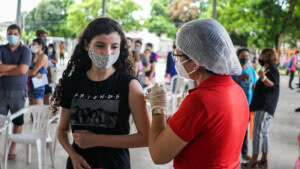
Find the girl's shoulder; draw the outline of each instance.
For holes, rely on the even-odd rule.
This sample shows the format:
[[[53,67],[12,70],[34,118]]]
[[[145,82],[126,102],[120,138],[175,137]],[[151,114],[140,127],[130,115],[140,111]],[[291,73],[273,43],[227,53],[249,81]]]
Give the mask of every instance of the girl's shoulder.
[[[131,74],[126,72],[118,71],[116,73],[116,78],[117,76],[118,80],[129,82],[132,80],[137,79]]]

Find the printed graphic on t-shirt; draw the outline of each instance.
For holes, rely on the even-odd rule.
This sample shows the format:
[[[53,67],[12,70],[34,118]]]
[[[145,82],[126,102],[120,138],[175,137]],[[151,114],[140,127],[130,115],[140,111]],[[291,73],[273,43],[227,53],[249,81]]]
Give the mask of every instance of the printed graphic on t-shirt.
[[[118,119],[119,113],[119,95],[95,95],[95,96],[80,94],[76,94],[73,99],[72,101],[70,119],[72,127],[73,126],[86,126],[106,128],[115,128]]]

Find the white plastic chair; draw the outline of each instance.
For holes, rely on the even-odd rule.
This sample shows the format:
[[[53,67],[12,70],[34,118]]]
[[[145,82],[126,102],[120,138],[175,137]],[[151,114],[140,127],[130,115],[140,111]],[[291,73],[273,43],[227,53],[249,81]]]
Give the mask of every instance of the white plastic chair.
[[[1,133],[7,130],[5,129],[8,127],[8,123],[9,119],[7,116],[1,115],[0,116],[0,135],[1,137]],[[4,168],[2,166],[2,161],[0,164],[0,169]],[[5,147],[4,148],[5,150]]]
[[[6,129],[8,125],[9,118],[7,116],[1,115],[0,116],[0,133],[6,130]]]
[[[171,96],[169,97],[168,98],[168,102],[170,106],[170,111],[172,114],[176,112],[179,104],[178,102],[179,98],[181,101],[181,98],[183,95],[185,88],[185,83],[184,79],[177,75],[176,75],[172,77],[170,86],[168,90],[168,96]]]
[[[31,145],[35,143],[37,147],[38,161],[38,169],[45,169],[46,157],[46,151],[47,143],[49,146],[51,163],[54,168],[54,154],[56,143],[56,136],[52,139],[50,136],[49,127],[52,121],[58,118],[58,115],[51,117],[51,113],[50,113],[48,105],[34,105],[32,106],[26,107],[17,112],[13,114],[9,117],[9,122],[10,124],[7,130],[7,137],[5,143],[5,153],[3,161],[4,161],[4,169],[7,169],[7,163],[8,153],[11,142],[27,144],[27,162],[31,164]],[[29,133],[13,134],[11,126],[12,120],[19,116],[23,114],[27,114],[28,113],[32,113],[33,117],[33,123],[31,132]]]

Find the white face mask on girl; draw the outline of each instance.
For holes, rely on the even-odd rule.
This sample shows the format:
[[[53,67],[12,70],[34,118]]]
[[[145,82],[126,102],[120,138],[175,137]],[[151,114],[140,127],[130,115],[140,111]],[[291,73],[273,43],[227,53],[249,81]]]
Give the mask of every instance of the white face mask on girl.
[[[33,53],[37,53],[38,49],[37,46],[33,45],[31,47],[31,52]]]
[[[88,54],[93,64],[97,67],[102,69],[106,69],[112,67],[114,63],[118,60],[120,52],[118,52],[114,54],[109,55],[105,55],[97,53],[93,50],[90,47],[88,50]]]
[[[191,74],[195,72],[197,70],[194,70],[188,73],[184,67],[183,64],[186,63],[192,59],[190,59],[185,61],[184,61],[180,63],[180,61],[175,62],[175,68],[179,76],[187,79],[192,79],[188,76]]]

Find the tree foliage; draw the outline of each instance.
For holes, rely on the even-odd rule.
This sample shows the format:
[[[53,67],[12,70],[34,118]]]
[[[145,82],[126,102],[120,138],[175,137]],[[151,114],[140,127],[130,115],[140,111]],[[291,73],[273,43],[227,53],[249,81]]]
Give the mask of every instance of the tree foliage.
[[[68,11],[68,15],[67,19],[69,27],[78,35],[82,32],[89,22],[96,18],[101,16],[102,12],[102,0],[83,0],[79,3],[76,3],[72,5]],[[126,31],[136,30],[141,28],[141,24],[140,24],[139,20],[135,19],[133,15],[137,11],[142,8],[133,0],[107,0],[106,7],[106,12],[107,16],[112,18],[118,21]]]
[[[198,16],[199,18],[200,10],[200,5],[198,0],[173,0],[173,2],[169,5],[170,9],[170,16],[173,20],[178,21],[186,22],[197,18]]]
[[[25,30],[30,31],[34,31],[38,29],[45,29],[48,33],[50,36],[71,37],[75,35],[72,30],[67,25],[67,11],[70,6],[74,3],[74,0],[42,0],[40,4],[25,16]]]
[[[248,46],[261,48],[266,47],[271,47],[276,48],[279,52],[280,43],[283,38],[287,43],[288,41],[285,37],[299,38],[299,31],[298,31],[300,24],[300,11],[299,7],[300,5],[300,1],[294,0],[255,0],[251,1],[237,0],[219,0],[218,5],[217,12],[218,10],[217,20],[222,23],[231,35],[234,34],[240,39],[248,36],[247,41]],[[241,45],[240,43],[235,45]]]
[[[145,26],[149,29],[149,31],[154,33],[160,36],[161,34],[165,33],[169,36],[167,37],[171,37],[175,38],[176,34],[177,28],[174,23],[173,20],[170,19],[169,14],[169,9],[168,7],[171,1],[169,0],[152,0],[151,5],[152,6],[151,13],[151,18],[149,18],[146,22]]]
[[[151,5],[152,6],[151,13],[151,18],[147,19],[146,26],[150,32],[156,33],[158,35],[165,33],[170,37],[175,38],[177,30],[182,24],[186,22],[197,18],[201,16],[204,17],[207,15],[207,10],[209,9],[207,0],[203,0],[199,1],[195,0],[152,0]]]

